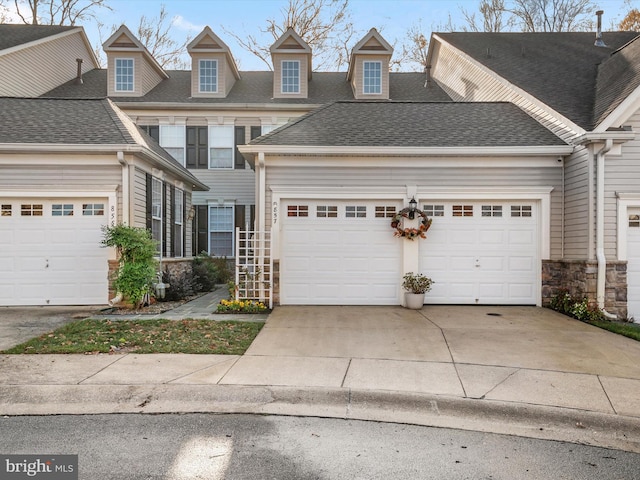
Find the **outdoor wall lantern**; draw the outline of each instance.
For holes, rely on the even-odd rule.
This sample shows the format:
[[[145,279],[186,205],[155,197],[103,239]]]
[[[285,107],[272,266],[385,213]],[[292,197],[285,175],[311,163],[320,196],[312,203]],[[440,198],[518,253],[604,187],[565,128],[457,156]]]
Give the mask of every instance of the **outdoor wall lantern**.
[[[408,218],[412,220],[415,219],[415,214],[417,207],[417,202],[413,196],[409,203],[409,211]]]

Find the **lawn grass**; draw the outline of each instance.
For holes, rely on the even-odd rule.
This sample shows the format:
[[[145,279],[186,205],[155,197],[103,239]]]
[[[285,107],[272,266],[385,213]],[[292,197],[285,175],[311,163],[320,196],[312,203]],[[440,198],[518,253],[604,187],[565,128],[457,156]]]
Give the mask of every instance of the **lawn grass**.
[[[264,322],[249,322],[198,320],[187,319],[183,320],[97,320],[88,319],[70,323],[50,333],[44,334],[0,353],[11,354],[85,354],[98,353],[167,353],[240,355],[244,353],[264,325]]]
[[[592,321],[586,322],[598,327],[633,339],[640,342],[640,325],[636,324],[607,321],[599,321],[594,320]]]

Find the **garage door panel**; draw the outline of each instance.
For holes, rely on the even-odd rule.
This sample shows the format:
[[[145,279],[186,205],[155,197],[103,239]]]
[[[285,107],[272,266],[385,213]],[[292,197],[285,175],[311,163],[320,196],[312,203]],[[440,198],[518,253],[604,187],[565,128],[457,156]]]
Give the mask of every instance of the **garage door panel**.
[[[627,277],[628,289],[627,293],[628,307],[628,316],[634,318],[635,322],[640,322],[640,227],[638,219],[640,215],[640,209],[629,209],[629,225],[627,235],[627,248],[628,254]]]
[[[108,300],[108,250],[101,246],[102,234],[101,227],[108,222],[104,215],[54,216],[54,204],[72,204],[75,213],[82,212],[82,203],[92,203],[95,199],[71,199],[58,200],[10,199],[6,201],[12,205],[12,215],[0,217],[0,238],[3,244],[0,250],[0,269],[8,274],[0,277],[0,305],[54,305],[77,304],[106,304]],[[42,205],[41,216],[23,216],[22,205]]]
[[[536,304],[538,300],[540,265],[538,246],[537,204],[533,202],[521,202],[531,209],[531,217],[511,217],[511,202],[490,202],[494,207],[482,209],[484,202],[464,202],[464,205],[473,205],[473,215],[453,217],[453,205],[458,205],[462,202],[441,202],[443,215],[435,218],[426,239],[420,246],[421,255],[420,272],[432,277],[435,283],[431,291],[426,296],[427,303],[514,304]],[[441,241],[443,236],[438,232],[446,232],[446,242]],[[502,216],[482,216],[479,212],[489,214]],[[512,288],[513,283],[519,285],[517,289]]]

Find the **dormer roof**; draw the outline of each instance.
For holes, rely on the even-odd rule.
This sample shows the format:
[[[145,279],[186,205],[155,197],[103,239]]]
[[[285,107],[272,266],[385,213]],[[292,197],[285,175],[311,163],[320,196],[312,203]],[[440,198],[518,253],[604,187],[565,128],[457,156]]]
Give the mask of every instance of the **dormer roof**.
[[[187,50],[189,54],[198,53],[221,53],[225,55],[228,65],[236,79],[240,79],[240,74],[237,65],[229,47],[213,32],[209,26],[205,26],[202,32],[191,41],[187,46]]]
[[[308,58],[308,77],[311,78],[312,66],[312,52],[311,48],[295,31],[291,26],[271,45],[270,49],[271,55],[278,54],[285,54],[289,53],[294,54],[304,53]]]
[[[393,48],[382,36],[375,28],[372,28],[352,49],[347,78],[350,81],[353,75],[355,64],[355,59],[356,55],[387,55],[391,57],[393,53]]]
[[[162,67],[146,48],[125,25],[121,25],[120,28],[103,43],[103,48],[105,52],[140,52],[154,69],[164,78],[169,78],[168,74],[164,71]]]

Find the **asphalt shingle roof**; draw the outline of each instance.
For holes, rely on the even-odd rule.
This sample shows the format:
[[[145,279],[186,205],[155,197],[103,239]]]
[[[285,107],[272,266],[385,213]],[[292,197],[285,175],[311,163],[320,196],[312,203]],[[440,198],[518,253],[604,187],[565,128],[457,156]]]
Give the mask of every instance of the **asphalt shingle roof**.
[[[0,98],[0,143],[35,143],[100,145],[101,144],[135,144],[136,142],[114,112],[113,108],[106,99],[87,100],[73,99],[68,100],[35,98]]]
[[[0,24],[0,52],[5,49],[31,42],[77,28],[72,26],[44,25],[26,25]]]
[[[609,114],[630,94],[640,86],[640,35],[619,50],[613,53],[610,58],[600,65],[598,69],[594,115],[594,125],[598,124]]]
[[[603,37],[607,47],[594,47],[595,34],[586,32],[538,33],[486,33],[467,32],[463,33],[437,33],[441,38],[504,78],[540,100],[588,131],[593,129],[598,116],[593,114],[596,101],[596,87],[599,65],[607,61],[614,52],[638,36],[639,32],[604,32]],[[605,106],[600,105],[599,111],[607,110]]]
[[[260,72],[253,71],[241,72],[241,79],[237,80],[228,96],[224,98],[191,98],[191,71],[171,70],[167,72],[170,76],[145,95],[141,97],[109,97],[118,103],[143,102],[210,104],[248,103],[253,104],[324,104],[340,100],[353,100],[353,94],[344,72],[314,72],[309,85],[308,98],[304,99],[283,98],[273,99],[273,72],[268,71]],[[390,73],[390,100],[409,101],[450,101],[450,97],[438,86],[433,81],[431,87],[425,89],[425,76],[421,73]],[[93,70],[84,75],[82,85],[77,85],[71,81],[43,95],[44,97],[77,98],[98,98],[107,96],[107,70]]]
[[[319,108],[272,132],[251,142],[256,145],[339,146],[353,146],[444,147],[541,146],[566,145],[565,142],[511,103],[461,102],[378,102],[352,101],[348,102],[338,102]]]

